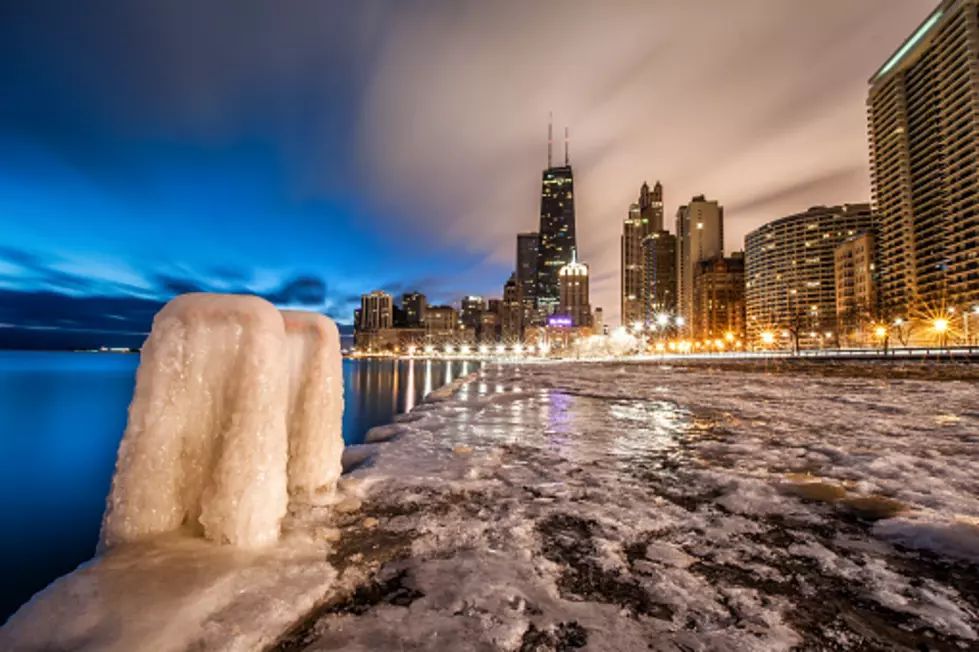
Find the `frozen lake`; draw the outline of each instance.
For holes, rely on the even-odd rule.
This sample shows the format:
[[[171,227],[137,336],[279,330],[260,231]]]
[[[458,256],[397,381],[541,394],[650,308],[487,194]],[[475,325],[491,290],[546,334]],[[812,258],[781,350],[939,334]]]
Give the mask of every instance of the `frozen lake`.
[[[35,592],[93,555],[126,415],[133,387],[139,355],[26,352],[0,352],[0,517],[5,525],[0,532],[0,623]],[[395,415],[409,409],[426,394],[461,375],[474,371],[476,362],[400,362],[389,360],[344,360],[345,407],[344,436],[347,443],[358,443],[370,427],[390,422]]]

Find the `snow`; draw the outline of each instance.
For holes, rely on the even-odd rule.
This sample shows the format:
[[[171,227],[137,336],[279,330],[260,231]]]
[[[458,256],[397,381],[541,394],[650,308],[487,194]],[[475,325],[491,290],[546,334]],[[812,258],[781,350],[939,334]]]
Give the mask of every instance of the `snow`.
[[[213,541],[248,547],[275,543],[287,505],[286,473],[287,447],[284,411],[289,389],[283,357],[286,339],[282,316],[273,305],[255,296],[187,294],[173,300],[155,317],[152,330],[142,350],[135,391],[104,518],[101,538],[103,547],[136,541],[187,526]]]
[[[976,544],[979,498],[979,389],[971,382],[722,369],[707,366],[568,362],[494,365],[457,380],[346,455],[334,506],[298,505],[285,517],[280,545],[262,552],[234,551],[262,557],[228,573],[238,584],[233,601],[251,606],[227,609],[223,590],[188,591],[163,602],[187,630],[237,636],[226,649],[259,649],[271,640],[278,650],[469,649],[532,650],[577,649],[605,650],[970,649],[979,643],[979,562]],[[105,624],[151,617],[125,611],[126,605],[106,602],[68,615],[50,605],[76,604],[58,583],[24,607],[0,633],[0,643],[34,641],[37,648],[76,648],[65,632],[83,632],[87,641],[103,642]],[[139,632],[156,634],[164,621],[142,622]],[[248,584],[248,564],[258,564],[255,585]],[[85,569],[59,582],[81,582]],[[189,648],[193,635],[173,633]],[[95,563],[103,566],[125,547]],[[132,565],[146,563],[133,551]]]
[[[339,332],[334,322],[325,316],[309,312],[283,311],[286,332],[289,364],[289,402],[288,425],[289,454],[288,469],[289,493],[293,499],[310,499],[332,493],[342,470],[341,458],[344,446],[342,435],[343,385]]]

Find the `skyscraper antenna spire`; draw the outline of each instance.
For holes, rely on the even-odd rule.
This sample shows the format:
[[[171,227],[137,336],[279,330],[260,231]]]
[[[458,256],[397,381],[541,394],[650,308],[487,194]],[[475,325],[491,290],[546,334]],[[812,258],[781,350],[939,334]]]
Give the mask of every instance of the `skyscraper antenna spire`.
[[[553,135],[553,113],[551,112],[549,113],[548,136],[548,157],[547,166],[549,170],[552,166],[552,157]]]
[[[568,128],[566,125],[565,130],[564,146],[565,152],[565,158],[564,156],[565,162],[565,167],[569,167],[569,133]]]

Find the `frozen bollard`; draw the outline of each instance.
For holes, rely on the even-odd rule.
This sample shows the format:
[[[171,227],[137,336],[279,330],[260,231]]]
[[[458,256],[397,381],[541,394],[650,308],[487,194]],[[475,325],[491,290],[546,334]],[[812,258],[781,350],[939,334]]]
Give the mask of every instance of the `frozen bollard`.
[[[338,328],[332,320],[320,314],[294,311],[283,311],[287,338],[289,369],[289,398],[288,431],[289,450],[288,473],[289,493],[294,498],[309,500],[318,495],[331,495],[342,472],[341,460],[344,446],[342,435],[343,393],[342,363]]]
[[[288,401],[288,383],[283,358],[287,351],[283,317],[273,305],[259,297],[210,294],[188,294],[175,298],[159,312],[142,352],[134,394],[103,521],[100,544],[103,548],[186,527],[214,541],[244,547],[256,547],[276,542],[287,505],[287,440],[285,415]]]

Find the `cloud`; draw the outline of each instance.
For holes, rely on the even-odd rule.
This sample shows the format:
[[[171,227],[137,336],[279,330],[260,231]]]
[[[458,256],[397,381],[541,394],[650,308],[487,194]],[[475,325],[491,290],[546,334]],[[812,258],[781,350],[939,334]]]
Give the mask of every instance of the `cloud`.
[[[188,144],[206,150],[230,143],[260,143],[283,169],[284,194],[296,199],[347,193],[357,197],[365,213],[365,228],[397,244],[409,242],[415,259],[436,261],[448,253],[469,255],[475,263],[451,279],[416,288],[433,296],[501,288],[513,263],[515,233],[538,227],[540,173],[545,164],[547,115],[553,110],[558,134],[569,124],[576,180],[579,250],[596,274],[591,298],[614,322],[617,312],[620,223],[643,180],[664,182],[668,225],[677,207],[701,192],[725,204],[727,250],[740,249],[744,234],[767,221],[818,203],[860,202],[869,199],[864,101],[868,77],[928,13],[935,0],[687,0],[607,0],[593,2],[560,0],[381,0],[274,3],[251,0],[228,3],[159,2],[141,3],[94,0],[49,10],[43,3],[20,3],[0,24],[0,75],[15,82],[0,88],[0,129],[29,135],[93,177],[111,177],[117,187],[151,186],[149,172],[133,162],[133,142]],[[264,292],[281,299],[335,306],[325,288],[298,277]],[[208,273],[157,279],[162,292],[208,287]],[[248,287],[252,276],[218,273],[228,287]],[[72,279],[50,277],[43,281],[70,289]],[[411,278],[426,276],[415,267],[404,273]]]

